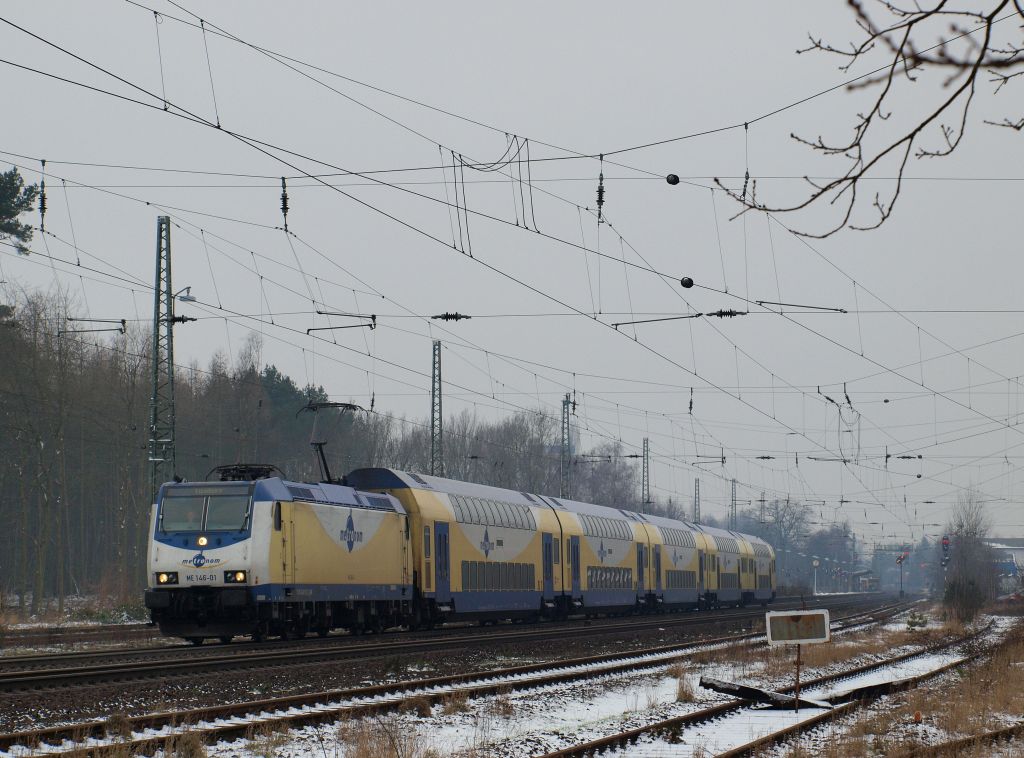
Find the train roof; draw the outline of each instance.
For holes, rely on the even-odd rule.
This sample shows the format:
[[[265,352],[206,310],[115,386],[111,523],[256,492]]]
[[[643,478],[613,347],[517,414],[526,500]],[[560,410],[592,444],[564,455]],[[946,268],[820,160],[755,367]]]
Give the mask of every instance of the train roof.
[[[386,494],[361,492],[354,487],[325,483],[294,482],[275,477],[249,481],[207,482],[192,482],[168,483],[163,486],[161,494],[165,494],[167,490],[201,490],[215,488],[222,492],[227,488],[252,489],[252,496],[254,501],[305,501],[331,505],[348,506],[378,510],[387,510],[405,513],[404,509],[396,498]]]
[[[740,538],[756,543],[768,545],[764,540],[751,535],[664,517],[562,498],[532,494],[508,489],[386,468],[362,468],[352,472],[345,478],[349,485],[362,489],[395,489],[410,488],[432,490],[444,493],[498,500],[536,506],[549,505],[568,512],[592,515],[627,522],[637,522],[673,528],[683,527],[691,531],[698,531],[713,536]]]

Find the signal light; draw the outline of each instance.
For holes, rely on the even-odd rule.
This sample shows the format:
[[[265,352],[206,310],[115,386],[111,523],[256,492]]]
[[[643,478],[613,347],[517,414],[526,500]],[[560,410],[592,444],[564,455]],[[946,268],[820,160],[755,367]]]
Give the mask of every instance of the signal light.
[[[156,575],[157,584],[162,585],[167,585],[178,584],[178,572],[161,572]]]
[[[236,571],[228,571],[224,572],[224,579],[225,583],[245,583],[247,579],[247,572],[243,570],[238,570]]]

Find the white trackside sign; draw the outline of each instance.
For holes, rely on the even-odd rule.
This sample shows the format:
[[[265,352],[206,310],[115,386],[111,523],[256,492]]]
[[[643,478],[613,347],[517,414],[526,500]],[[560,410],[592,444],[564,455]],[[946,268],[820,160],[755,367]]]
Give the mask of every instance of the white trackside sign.
[[[792,645],[822,643],[830,641],[830,622],[828,610],[795,610],[793,611],[774,611],[766,613],[766,627],[768,643],[772,645]]]

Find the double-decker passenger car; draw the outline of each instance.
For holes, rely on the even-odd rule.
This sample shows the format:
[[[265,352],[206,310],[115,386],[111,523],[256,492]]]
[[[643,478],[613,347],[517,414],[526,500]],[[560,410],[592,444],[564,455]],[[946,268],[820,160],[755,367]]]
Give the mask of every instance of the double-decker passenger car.
[[[386,492],[400,500],[410,516],[413,532],[419,536],[412,546],[421,616],[425,619],[528,617],[704,607],[770,602],[774,597],[774,553],[769,545],[756,537],[615,508],[388,469],[359,469],[348,475],[347,482],[361,489]]]

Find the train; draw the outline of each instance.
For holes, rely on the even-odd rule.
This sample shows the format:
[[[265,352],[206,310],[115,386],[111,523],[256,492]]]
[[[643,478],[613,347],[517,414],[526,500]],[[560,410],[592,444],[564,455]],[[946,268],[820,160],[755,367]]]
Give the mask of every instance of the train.
[[[634,511],[385,468],[359,468],[336,482],[291,482],[272,467],[223,466],[219,480],[162,484],[152,509],[148,545],[145,604],[162,633],[200,644],[209,638],[229,642],[236,636],[291,638],[340,629],[361,634],[395,627],[424,628],[455,621],[493,622],[658,612],[770,603],[776,596],[775,552],[770,544],[755,536]]]

